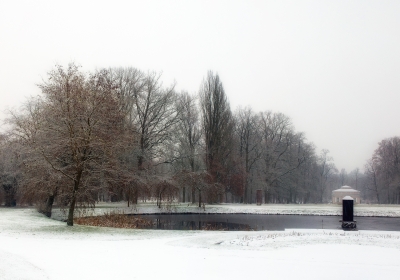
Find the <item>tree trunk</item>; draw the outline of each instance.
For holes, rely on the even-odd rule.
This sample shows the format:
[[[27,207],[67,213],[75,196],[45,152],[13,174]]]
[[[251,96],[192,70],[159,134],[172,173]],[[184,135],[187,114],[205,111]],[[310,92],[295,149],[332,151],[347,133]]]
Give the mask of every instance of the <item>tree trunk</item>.
[[[141,170],[143,169],[143,156],[139,156],[138,159],[138,169]]]
[[[161,202],[162,196],[162,192],[160,192],[159,195],[158,199],[159,203],[158,202],[158,207],[161,208]]]
[[[16,206],[15,191],[15,190],[11,184],[3,184],[3,187],[5,195],[4,198],[5,202],[5,206],[7,207],[11,207]]]
[[[67,222],[68,227],[69,226],[73,226],[74,210],[75,210],[76,200],[76,194],[79,188],[81,178],[83,170],[79,170],[76,176],[75,182],[74,183],[74,187],[70,204]]]
[[[185,202],[186,193],[186,189],[184,186],[182,189],[183,193],[182,196],[183,194],[182,201],[184,204]]]
[[[67,224],[69,226],[73,226],[74,211],[76,202],[75,191],[72,198],[72,199],[70,203],[69,211],[68,215]]]
[[[195,202],[195,189],[196,188],[192,187],[191,195],[192,199],[191,203],[192,202],[193,205]]]
[[[248,202],[248,195],[247,184],[245,181],[244,188],[244,192],[242,197],[241,198],[241,202],[245,203],[246,205]]]
[[[50,195],[49,196],[47,199],[45,207],[43,210],[43,214],[50,218],[52,213],[52,207],[54,202],[55,196],[54,194]]]
[[[133,191],[132,204],[137,204],[138,202],[138,192],[137,188]]]
[[[199,208],[201,208],[201,203],[202,201],[201,196],[201,192],[199,189]]]

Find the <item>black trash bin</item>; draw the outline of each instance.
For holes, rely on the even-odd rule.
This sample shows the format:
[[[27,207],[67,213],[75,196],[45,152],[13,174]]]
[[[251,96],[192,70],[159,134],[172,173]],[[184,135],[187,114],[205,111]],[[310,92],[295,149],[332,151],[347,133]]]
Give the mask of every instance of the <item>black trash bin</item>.
[[[355,229],[356,227],[356,221],[354,221],[354,201],[352,197],[348,196],[347,196],[342,199],[342,228],[345,229]]]

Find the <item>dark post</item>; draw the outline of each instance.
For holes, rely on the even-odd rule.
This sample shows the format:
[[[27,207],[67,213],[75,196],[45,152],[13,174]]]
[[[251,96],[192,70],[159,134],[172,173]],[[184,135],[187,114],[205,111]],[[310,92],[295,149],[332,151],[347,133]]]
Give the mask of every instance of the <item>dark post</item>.
[[[342,228],[345,229],[355,229],[356,227],[356,221],[352,220],[354,219],[354,201],[352,197],[348,196],[347,196],[343,198],[342,203],[342,211],[343,209],[342,218]]]
[[[262,203],[262,190],[257,190],[256,193],[256,199],[257,205],[261,205]]]

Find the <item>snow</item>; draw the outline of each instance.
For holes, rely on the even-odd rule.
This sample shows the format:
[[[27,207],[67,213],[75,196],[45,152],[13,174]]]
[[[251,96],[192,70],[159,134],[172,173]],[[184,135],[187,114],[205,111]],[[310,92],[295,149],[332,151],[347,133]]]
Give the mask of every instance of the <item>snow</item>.
[[[81,214],[88,215],[98,215],[106,212],[115,211],[119,213],[149,214],[160,213],[192,213],[215,214],[231,214],[235,213],[242,214],[268,214],[297,215],[342,216],[342,205],[336,204],[265,204],[261,205],[249,204],[226,204],[206,205],[205,208],[200,208],[195,205],[184,203],[174,203],[170,205],[163,205],[161,209],[157,207],[155,203],[141,203],[128,207],[126,203],[122,202],[114,203],[108,203],[103,202],[96,204],[95,209],[86,210]],[[356,204],[354,207],[354,216],[375,217],[400,217],[400,207],[397,205],[382,205]],[[67,213],[56,208],[53,212],[53,218],[60,220],[66,219]]]
[[[347,196],[343,197],[342,201],[343,200],[355,200],[350,196]]]
[[[337,279],[341,277],[352,279],[397,279],[400,272],[400,232],[358,231],[350,232],[338,230],[312,230],[288,229],[284,231],[232,232],[139,230],[101,228],[82,226],[67,227],[65,223],[47,218],[39,214],[33,209],[12,209],[0,208],[0,279],[31,279],[35,280],[48,279],[179,279],[304,279]],[[283,207],[278,209],[290,209],[297,213],[306,211],[300,207]],[[398,209],[394,207],[381,207],[382,212],[389,211],[397,214]],[[227,211],[239,210],[232,206],[227,205],[219,207]],[[328,212],[331,206],[313,206]],[[379,207],[373,206],[375,213]],[[242,212],[245,207],[238,207]]]
[[[339,189],[331,191],[335,193],[338,192],[345,192],[356,193],[360,193],[360,191],[352,189],[345,189],[341,188]]]

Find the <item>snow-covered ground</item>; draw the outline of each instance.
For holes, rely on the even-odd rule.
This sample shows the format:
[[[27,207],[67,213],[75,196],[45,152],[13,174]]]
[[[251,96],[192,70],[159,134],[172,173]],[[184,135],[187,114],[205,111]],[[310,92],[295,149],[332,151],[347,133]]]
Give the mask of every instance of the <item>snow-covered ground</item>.
[[[47,218],[39,214],[33,209],[12,209],[0,208],[0,279],[97,279],[280,279],[385,279],[399,279],[400,271],[400,232],[380,232],[364,231],[346,232],[339,230],[288,230],[280,232],[265,231],[251,232],[170,231],[117,229],[82,226],[67,227],[65,223]]]
[[[158,208],[155,203],[141,203],[128,207],[126,202],[109,203],[102,202],[97,204],[94,209],[88,209],[83,212],[83,215],[98,215],[106,212],[115,211],[121,213],[151,214],[152,213],[206,213],[210,214],[219,213],[263,214],[275,214],[298,215],[342,216],[342,206],[335,204],[264,204],[259,206],[252,204],[223,204],[207,205],[203,208],[199,208],[198,206],[186,203],[174,203],[170,205],[163,204],[161,208]],[[400,207],[397,205],[380,205],[358,204],[354,208],[354,215],[368,217],[400,217]],[[66,213],[55,209],[53,213],[54,218],[59,219],[66,219]]]

